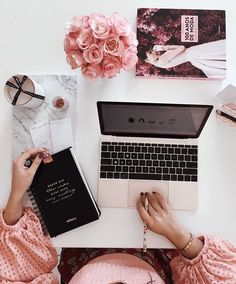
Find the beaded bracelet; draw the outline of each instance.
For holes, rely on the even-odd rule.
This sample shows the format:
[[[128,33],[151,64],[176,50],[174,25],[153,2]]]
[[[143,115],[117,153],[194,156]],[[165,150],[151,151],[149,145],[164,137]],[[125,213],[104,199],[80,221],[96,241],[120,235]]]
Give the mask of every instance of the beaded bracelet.
[[[190,237],[187,243],[182,250],[181,248],[180,250],[187,251],[192,244],[193,240],[193,236],[190,232]]]

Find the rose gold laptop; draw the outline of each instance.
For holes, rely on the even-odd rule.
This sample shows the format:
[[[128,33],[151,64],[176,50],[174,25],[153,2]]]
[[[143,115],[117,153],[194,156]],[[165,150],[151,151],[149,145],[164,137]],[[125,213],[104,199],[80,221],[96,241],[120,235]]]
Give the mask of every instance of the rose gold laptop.
[[[172,209],[179,209],[192,210],[197,208],[198,194],[198,138],[214,106],[208,105],[170,104],[136,103],[130,102],[103,102],[101,101],[97,103],[99,119],[102,136],[101,141],[99,167],[98,196],[98,204],[102,207],[135,207],[141,192],[148,192],[157,191],[163,194],[168,200]]]

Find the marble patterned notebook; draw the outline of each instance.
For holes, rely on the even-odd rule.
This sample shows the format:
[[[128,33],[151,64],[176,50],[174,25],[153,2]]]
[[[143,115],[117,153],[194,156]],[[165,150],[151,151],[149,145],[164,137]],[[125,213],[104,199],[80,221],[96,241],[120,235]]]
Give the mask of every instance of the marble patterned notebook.
[[[18,107],[13,107],[12,134],[12,159],[15,159],[22,152],[34,146],[30,134],[30,127],[38,123],[47,121],[49,122],[61,119],[67,118],[71,118],[72,130],[74,139],[75,139],[76,121],[76,113],[77,81],[77,75],[30,75],[29,77],[38,83],[42,86],[45,92],[45,99],[43,103],[38,107],[34,108]],[[56,96],[62,96],[67,98],[69,102],[69,108],[65,111],[59,111],[53,108],[52,101]]]

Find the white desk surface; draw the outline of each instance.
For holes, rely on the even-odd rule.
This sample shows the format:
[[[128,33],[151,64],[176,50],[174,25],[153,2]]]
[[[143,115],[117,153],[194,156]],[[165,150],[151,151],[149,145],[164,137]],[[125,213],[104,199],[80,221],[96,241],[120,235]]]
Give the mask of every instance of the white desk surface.
[[[207,0],[202,3],[193,1],[161,0],[131,0],[127,1],[93,0],[84,1],[78,0],[57,0],[51,1],[45,0],[25,1],[9,0],[0,0],[0,60],[1,64],[0,73],[0,183],[0,207],[5,206],[10,188],[11,172],[11,106],[4,100],[3,91],[4,82],[13,74],[80,74],[79,70],[71,71],[65,60],[65,55],[63,49],[64,29],[65,23],[75,14],[88,14],[95,12],[110,14],[114,11],[118,11],[128,19],[135,30],[136,26],[136,7],[198,8],[221,9],[227,10],[227,39],[228,73],[227,80],[222,82],[212,81],[168,80],[135,80],[134,71],[122,72],[117,77],[110,80],[100,80],[96,82],[88,82],[79,75],[78,105],[78,124],[77,141],[79,161],[93,193],[96,197],[98,173],[99,128],[96,107],[97,100],[105,100],[182,103],[214,104],[216,94],[229,83],[236,85],[236,59],[235,46],[236,18],[234,14],[236,5],[234,0]],[[214,112],[210,118],[200,137],[199,194],[199,206],[197,211],[175,211],[176,218],[190,231],[197,234],[217,234],[231,241],[236,245],[236,228],[235,224],[236,216],[236,128],[229,127],[215,119]],[[76,247],[142,247],[143,227],[137,212],[133,209],[102,209],[102,214],[99,221],[77,229],[60,236],[53,240],[55,246]],[[149,247],[170,247],[169,243],[163,238],[151,233],[147,236]]]

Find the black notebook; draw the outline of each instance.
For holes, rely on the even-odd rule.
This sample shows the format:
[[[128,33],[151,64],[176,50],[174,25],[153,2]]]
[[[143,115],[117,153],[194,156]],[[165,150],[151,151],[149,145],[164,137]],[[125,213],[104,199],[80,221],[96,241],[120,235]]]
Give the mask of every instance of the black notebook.
[[[72,149],[68,148],[51,156],[53,161],[47,164],[41,163],[36,173],[31,186],[28,191],[33,207],[41,222],[44,232],[53,237],[96,220],[100,217],[100,211],[91,193],[74,154]]]

